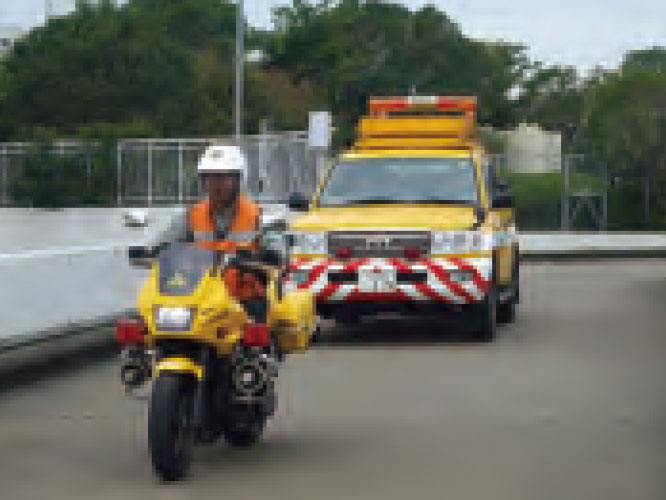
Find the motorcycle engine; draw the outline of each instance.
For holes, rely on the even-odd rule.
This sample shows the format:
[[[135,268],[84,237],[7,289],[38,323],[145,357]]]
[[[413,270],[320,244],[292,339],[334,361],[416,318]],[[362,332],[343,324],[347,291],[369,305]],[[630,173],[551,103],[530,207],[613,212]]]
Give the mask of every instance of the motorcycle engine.
[[[231,374],[231,380],[232,400],[248,402],[261,402],[267,397],[272,397],[274,386],[274,380],[277,375],[277,362],[273,350],[262,347],[249,347],[245,346],[238,349],[232,357]]]

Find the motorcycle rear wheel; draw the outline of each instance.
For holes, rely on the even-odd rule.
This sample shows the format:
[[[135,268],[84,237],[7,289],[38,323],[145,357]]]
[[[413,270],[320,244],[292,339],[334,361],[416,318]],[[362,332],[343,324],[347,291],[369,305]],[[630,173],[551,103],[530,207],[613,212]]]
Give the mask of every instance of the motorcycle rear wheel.
[[[257,418],[257,420],[240,423],[227,427],[223,432],[225,441],[233,448],[246,448],[251,446],[257,442],[261,436],[263,432],[265,424],[265,419]]]

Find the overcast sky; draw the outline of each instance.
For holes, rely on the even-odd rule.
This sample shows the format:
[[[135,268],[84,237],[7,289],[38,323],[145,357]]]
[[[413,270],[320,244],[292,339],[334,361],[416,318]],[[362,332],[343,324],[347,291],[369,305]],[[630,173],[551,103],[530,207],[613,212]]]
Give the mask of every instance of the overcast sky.
[[[458,23],[466,34],[479,38],[504,40],[523,43],[528,46],[532,57],[550,63],[577,65],[583,71],[598,64],[609,67],[616,67],[627,50],[657,45],[666,46],[666,0],[401,0],[411,8],[418,8],[428,3],[436,5]],[[17,24],[28,27],[43,21],[45,0],[0,0],[0,24]],[[247,16],[253,25],[270,26],[270,8],[276,5],[284,4],[286,0],[245,0]],[[50,0],[55,4],[73,3],[73,0]]]

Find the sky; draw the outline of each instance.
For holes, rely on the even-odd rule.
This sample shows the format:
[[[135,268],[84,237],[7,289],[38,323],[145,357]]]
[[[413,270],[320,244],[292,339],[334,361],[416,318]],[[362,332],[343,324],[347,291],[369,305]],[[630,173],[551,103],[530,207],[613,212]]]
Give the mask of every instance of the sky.
[[[403,4],[415,9],[429,3],[446,12],[461,28],[464,33],[475,38],[494,40],[500,39],[526,45],[532,58],[551,64],[574,65],[584,72],[598,65],[610,68],[618,67],[624,53],[629,50],[654,46],[666,46],[666,0],[402,0]],[[18,24],[27,28],[43,21],[45,0],[0,0],[0,24]],[[251,24],[269,28],[271,19],[270,8],[285,3],[285,0],[245,0],[246,14]],[[75,0],[50,0],[58,9]]]

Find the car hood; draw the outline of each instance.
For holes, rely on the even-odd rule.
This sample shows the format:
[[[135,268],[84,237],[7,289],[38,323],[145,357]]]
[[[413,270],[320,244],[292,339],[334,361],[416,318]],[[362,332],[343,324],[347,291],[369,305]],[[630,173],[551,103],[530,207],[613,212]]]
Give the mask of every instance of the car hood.
[[[434,229],[468,229],[476,222],[475,211],[472,206],[448,205],[431,205],[397,204],[395,205],[357,205],[349,207],[340,207],[318,208],[308,213],[294,218],[289,226],[293,230],[313,231],[349,229],[353,230],[378,228],[387,229],[413,229],[417,228]]]

